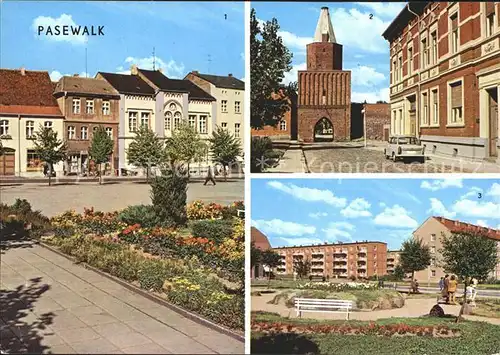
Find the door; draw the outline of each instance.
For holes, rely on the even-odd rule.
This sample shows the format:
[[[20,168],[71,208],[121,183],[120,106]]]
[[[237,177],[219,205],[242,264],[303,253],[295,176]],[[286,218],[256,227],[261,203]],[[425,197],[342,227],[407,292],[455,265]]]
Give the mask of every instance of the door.
[[[489,151],[491,157],[498,157],[498,147],[497,149],[498,139],[499,120],[498,117],[498,93],[497,88],[492,88],[494,89],[487,90],[488,96],[488,104],[489,126]]]
[[[410,135],[415,136],[416,136],[416,98],[417,97],[413,96],[409,98],[408,98],[410,106],[409,111],[410,131]],[[407,132],[402,132],[403,135]]]
[[[6,175],[11,176],[15,174],[15,153],[14,151],[6,150],[9,148],[4,148],[4,152],[0,155],[0,175]]]

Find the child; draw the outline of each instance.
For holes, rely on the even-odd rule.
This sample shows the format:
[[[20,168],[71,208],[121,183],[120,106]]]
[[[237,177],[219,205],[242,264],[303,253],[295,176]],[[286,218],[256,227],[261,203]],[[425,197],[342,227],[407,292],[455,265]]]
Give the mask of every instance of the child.
[[[449,303],[456,304],[455,294],[456,292],[458,283],[455,277],[455,275],[452,275],[449,281],[448,286],[448,293]]]

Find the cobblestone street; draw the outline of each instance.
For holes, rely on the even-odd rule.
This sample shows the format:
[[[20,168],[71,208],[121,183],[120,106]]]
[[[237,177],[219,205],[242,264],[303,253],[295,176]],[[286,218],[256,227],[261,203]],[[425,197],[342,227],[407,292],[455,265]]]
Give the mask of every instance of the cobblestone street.
[[[457,173],[470,173],[474,171],[461,167],[459,163],[454,166],[438,163],[428,160],[423,164],[417,161],[410,161],[406,162],[400,161],[395,162],[385,159],[383,152],[356,147],[354,148],[337,148],[306,150],[304,151],[308,167],[311,173],[330,173],[334,172],[349,173],[448,173],[452,172]]]

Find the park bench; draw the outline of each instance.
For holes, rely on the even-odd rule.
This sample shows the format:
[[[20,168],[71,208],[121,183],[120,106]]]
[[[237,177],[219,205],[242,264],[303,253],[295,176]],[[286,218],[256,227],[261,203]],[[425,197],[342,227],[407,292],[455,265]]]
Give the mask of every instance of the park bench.
[[[295,298],[295,307],[297,312],[297,316],[301,317],[302,312],[310,312],[333,313],[346,313],[346,320],[349,320],[349,314],[353,306],[353,301],[349,300],[323,299],[299,298]]]

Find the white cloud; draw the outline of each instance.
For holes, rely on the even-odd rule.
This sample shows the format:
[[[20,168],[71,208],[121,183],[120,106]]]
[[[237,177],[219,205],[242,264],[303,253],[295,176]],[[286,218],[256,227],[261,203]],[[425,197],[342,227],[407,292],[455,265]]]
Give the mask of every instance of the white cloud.
[[[401,11],[404,8],[405,4],[396,2],[392,3],[372,2],[356,2],[355,4],[359,6],[366,7],[372,11],[375,16],[386,17],[384,18],[392,19],[396,17]]]
[[[290,238],[280,237],[279,239],[283,240],[288,243],[289,246],[294,246],[303,245],[303,246],[315,244],[322,244],[326,241],[321,240],[317,238],[309,238],[305,237],[297,238]]]
[[[355,230],[355,226],[347,222],[335,222],[328,224],[327,228],[323,229],[327,240],[331,241],[335,241],[341,238],[345,239],[352,240],[351,233]]]
[[[369,202],[362,198],[358,198],[354,200],[345,208],[346,209],[341,210],[341,214],[345,217],[347,218],[370,217],[371,213],[368,209],[372,206]]]
[[[298,81],[298,71],[306,70],[307,69],[307,65],[306,63],[302,63],[297,65],[293,65],[292,68],[289,72],[285,73],[284,72],[284,77],[282,83],[286,85],[292,82]]]
[[[182,78],[184,74],[185,67],[183,63],[178,63],[174,60],[166,61],[158,57],[154,56],[140,58],[128,56],[124,62],[128,65],[128,69],[124,69],[126,68],[122,66],[117,67],[117,72],[121,74],[130,74],[130,66],[135,64],[139,69],[153,70],[153,63],[155,63],[155,70],[162,69],[163,74],[170,78]]]
[[[366,56],[362,54],[357,54],[353,56],[355,57],[353,58],[361,59],[359,58],[363,58]]]
[[[483,227],[489,228],[489,226],[487,222],[488,221],[482,220],[477,220],[476,225]]]
[[[304,51],[307,45],[313,42],[313,37],[302,37],[298,36],[295,34],[287,31],[281,30],[279,32],[278,30],[278,35],[282,38],[283,42],[283,44],[291,50],[297,49],[301,51]]]
[[[365,92],[363,92],[353,91],[351,95],[351,101],[354,102],[362,103],[365,101],[368,103],[375,103],[378,101],[382,101],[389,102],[389,88],[381,88],[380,90],[376,90]]]
[[[421,188],[426,189],[433,191],[436,191],[447,188],[452,187],[462,188],[463,186],[462,179],[449,178],[445,178],[447,179],[434,180],[430,182],[425,180],[421,184]]]
[[[309,217],[316,219],[320,219],[319,218],[328,216],[328,214],[324,212],[318,212],[316,213],[309,213]]]
[[[430,198],[431,206],[431,208],[426,212],[437,216],[442,216],[448,218],[453,218],[456,216],[456,212],[448,211],[444,205],[439,199],[435,198]]]
[[[79,45],[87,43],[88,39],[87,35],[81,35],[72,34],[71,28],[78,28],[78,26],[73,20],[71,15],[66,14],[62,14],[57,18],[45,16],[39,16],[33,20],[32,29],[36,38],[38,38],[50,41],[61,42],[70,42],[68,43]],[[56,26],[59,26],[61,30],[59,35],[54,35],[47,34],[47,30],[49,27],[52,32],[54,34]],[[63,35],[62,26],[70,26],[69,29],[68,35]],[[39,26],[43,27],[39,35]],[[80,32],[83,31],[83,25]]]
[[[360,86],[373,87],[378,85],[386,80],[386,78],[384,74],[376,71],[374,68],[366,66],[360,66],[350,69],[346,69],[351,71],[351,81],[352,85]]]
[[[335,196],[332,191],[328,190],[322,190],[296,186],[298,185],[290,184],[286,185],[278,181],[270,181],[266,184],[273,188],[293,196],[298,199],[305,201],[312,202],[323,202],[333,206],[341,208],[345,206],[347,202],[345,198],[340,198]]]
[[[266,234],[275,235],[282,235],[290,237],[297,237],[314,234],[316,232],[316,228],[313,226],[300,224],[293,222],[289,222],[283,221],[279,219],[275,219],[271,220],[253,220],[251,224]]]
[[[453,205],[452,210],[463,216],[472,217],[485,218],[500,219],[500,203],[488,202],[465,200],[460,200]]]
[[[478,187],[471,187],[469,191],[466,194],[462,195],[460,199],[466,199],[469,197],[477,197],[478,195],[478,193],[482,193],[483,191],[484,190]]]
[[[374,222],[377,225],[390,227],[397,228],[415,228],[419,225],[416,220],[409,216],[409,212],[404,208],[398,205],[394,205],[393,207],[386,207],[383,212],[379,214],[375,217]]]
[[[493,183],[493,184],[486,194],[486,195],[491,196],[495,199],[496,199],[500,201],[500,184],[498,183]]]
[[[50,72],[49,76],[50,76],[51,81],[58,81],[61,77],[66,76],[72,76],[75,74],[63,74],[58,71],[54,70],[55,71]],[[81,77],[88,77],[90,78],[94,76],[92,76],[85,72],[80,72],[78,75]]]
[[[245,56],[244,52],[241,52],[240,54],[240,58],[244,61],[245,60]]]

